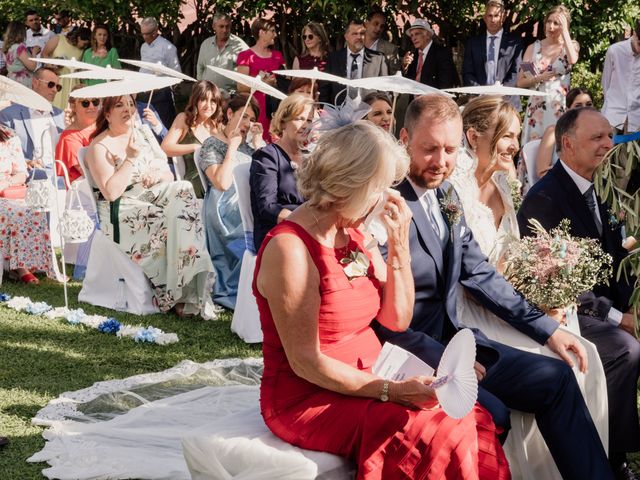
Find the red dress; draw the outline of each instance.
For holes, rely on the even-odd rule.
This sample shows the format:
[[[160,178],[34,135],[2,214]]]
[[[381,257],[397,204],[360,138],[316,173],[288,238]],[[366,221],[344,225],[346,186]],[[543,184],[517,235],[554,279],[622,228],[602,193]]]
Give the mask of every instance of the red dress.
[[[237,61],[237,66],[249,66],[249,76],[255,77],[261,72],[270,73],[281,68],[285,63],[284,58],[281,52],[274,50],[271,52],[271,56],[267,58],[258,56],[251,48],[238,54]],[[266,142],[271,142],[271,137],[269,130],[271,118],[267,113],[267,108],[266,97],[264,93],[256,91],[254,96],[259,105],[260,110],[258,119],[263,127],[263,137]]]
[[[358,479],[374,480],[413,479],[509,479],[510,475],[507,462],[496,435],[496,429],[489,413],[477,404],[469,415],[459,421],[447,416],[441,408],[430,410],[411,409],[396,403],[339,394],[322,388],[297,376],[290,367],[273,321],[267,300],[258,292],[255,281],[260,268],[262,252],[271,238],[281,233],[295,234],[304,242],[319,272],[321,301],[318,322],[320,348],[324,354],[361,370],[370,371],[381,349],[381,345],[369,325],[380,309],[382,291],[370,265],[368,276],[348,280],[339,261],[345,249],[335,250],[322,245],[314,239],[299,225],[285,220],[268,233],[258,254],[253,286],[260,314],[263,333],[264,371],[261,386],[261,412],[266,424],[275,435],[292,444],[306,449],[323,451],[350,458],[358,464]],[[347,250],[364,250],[362,233],[349,228],[350,242]]]
[[[61,134],[56,145],[55,158],[63,162],[68,170],[70,181],[71,183],[82,176],[82,170],[77,156],[80,148],[88,146],[91,142],[91,136],[95,130],[95,125],[81,130],[74,130],[66,129]],[[56,163],[56,175],[63,176],[62,167]]]

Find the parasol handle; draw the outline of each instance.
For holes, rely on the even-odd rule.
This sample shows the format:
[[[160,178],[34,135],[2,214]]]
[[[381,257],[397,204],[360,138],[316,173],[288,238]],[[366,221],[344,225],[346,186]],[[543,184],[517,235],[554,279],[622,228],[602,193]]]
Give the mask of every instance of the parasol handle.
[[[151,103],[154,91],[155,90],[152,90],[149,96],[148,105],[147,103],[147,108],[150,108]]]
[[[243,118],[247,108],[255,91],[255,89],[250,89],[250,94],[242,110],[240,117],[239,116],[240,119],[234,128],[231,134],[232,136],[235,134],[242,119]]]
[[[393,92],[392,111],[391,116],[390,133],[393,135],[394,130],[395,126],[395,113],[397,101],[398,94],[397,92]]]

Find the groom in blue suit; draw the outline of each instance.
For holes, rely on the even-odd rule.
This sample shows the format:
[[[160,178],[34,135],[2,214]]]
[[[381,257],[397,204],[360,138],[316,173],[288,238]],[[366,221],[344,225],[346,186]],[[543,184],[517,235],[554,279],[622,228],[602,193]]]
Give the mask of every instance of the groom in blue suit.
[[[446,180],[454,168],[462,135],[462,121],[457,105],[452,100],[440,95],[425,95],[414,100],[409,106],[400,136],[411,158],[410,177],[397,187],[414,215],[410,228],[411,265],[416,290],[414,312],[410,330],[406,332],[392,332],[373,324],[381,341],[388,341],[413,352],[435,367],[446,344],[464,324],[456,315],[457,288],[460,283],[479,303],[509,324],[557,353],[564,361],[522,351],[490,340],[479,331],[474,330],[477,345],[476,370],[480,383],[479,401],[492,413],[497,424],[502,423],[500,401],[510,408],[535,414],[538,426],[564,479],[612,479],[613,475],[604,450],[570,366],[573,362],[568,352],[575,353],[582,370],[586,369],[585,353],[581,345],[570,335],[558,329],[558,323],[527,303],[502,276],[498,274],[481,251],[465,222],[456,193]]]
[[[555,228],[563,219],[570,219],[570,233],[576,237],[596,239],[613,260],[613,271],[617,272],[621,262],[629,254],[622,246],[621,223],[611,221],[607,206],[598,200],[593,190],[593,174],[603,160],[604,155],[612,148],[611,127],[608,120],[597,110],[587,107],[566,112],[558,121],[555,128],[560,159],[550,171],[530,189],[518,214],[521,235],[531,235],[528,220],[537,219],[545,229]],[[579,298],[578,317],[582,336],[595,344],[604,368],[607,384],[609,408],[609,459],[619,478],[629,479],[637,478],[626,463],[626,453],[640,450],[640,429],[637,402],[637,384],[640,373],[640,345],[636,339],[635,322],[630,304],[635,277],[611,278],[607,284],[600,284]]]

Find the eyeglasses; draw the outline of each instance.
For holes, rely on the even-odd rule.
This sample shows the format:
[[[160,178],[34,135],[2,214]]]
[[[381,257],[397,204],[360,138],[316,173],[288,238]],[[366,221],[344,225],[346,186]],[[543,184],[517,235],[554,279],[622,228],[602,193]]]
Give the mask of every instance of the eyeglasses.
[[[46,82],[46,84],[47,88],[51,89],[55,88],[57,92],[60,92],[62,88],[62,85],[57,83],[53,81],[48,81],[40,79],[35,79],[37,80],[44,83]]]
[[[84,100],[80,101],[81,106],[84,108],[88,108],[90,105],[90,104],[94,106],[94,107],[98,107],[100,105],[101,101],[98,99],[93,99],[89,100]]]
[[[312,34],[304,34],[303,33],[302,38],[304,41],[308,40],[312,40],[314,37],[314,35]]]

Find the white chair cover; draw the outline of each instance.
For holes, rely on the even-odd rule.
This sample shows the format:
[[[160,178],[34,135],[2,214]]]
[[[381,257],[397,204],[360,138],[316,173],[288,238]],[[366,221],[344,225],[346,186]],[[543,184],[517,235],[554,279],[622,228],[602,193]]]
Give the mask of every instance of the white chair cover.
[[[527,173],[528,185],[530,189],[539,179],[537,172],[536,161],[537,153],[540,145],[541,139],[537,139],[528,142],[522,147],[521,152],[522,159],[524,160]]]
[[[238,197],[238,201],[245,237],[245,250],[242,260],[236,305],[231,325],[231,329],[247,343],[261,343],[263,338],[256,300],[252,290],[252,284],[256,261],[256,254],[253,242],[253,218],[250,201],[250,187],[249,180],[250,162],[237,165],[233,171],[234,183]]]
[[[79,301],[112,309],[121,308],[120,278],[124,279],[126,287],[124,293],[127,304],[127,312],[140,315],[153,314],[159,311],[155,304],[151,286],[142,269],[119,249],[117,245],[99,230],[99,220],[97,216],[97,206],[93,192],[94,182],[84,162],[86,148],[81,148],[78,153],[78,159],[86,180],[77,180],[81,202],[83,207],[91,217],[97,220],[96,229],[90,240],[90,248],[83,285],[78,297]]]

